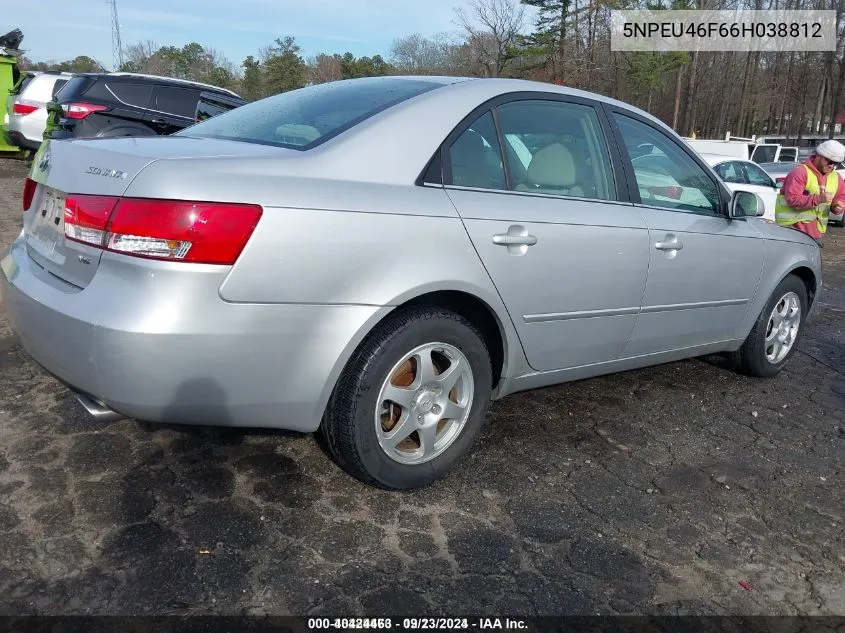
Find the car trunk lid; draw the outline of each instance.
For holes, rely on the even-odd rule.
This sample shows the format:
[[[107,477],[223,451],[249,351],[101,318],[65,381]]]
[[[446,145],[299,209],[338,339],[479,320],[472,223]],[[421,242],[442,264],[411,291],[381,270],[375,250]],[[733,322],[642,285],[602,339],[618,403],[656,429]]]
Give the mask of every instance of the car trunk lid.
[[[104,250],[74,239],[74,232],[87,229],[77,227],[74,220],[85,215],[107,218],[110,210],[140,172],[154,161],[176,158],[205,158],[246,155],[256,157],[256,147],[228,141],[169,137],[138,138],[127,137],[112,139],[82,139],[70,141],[46,140],[35,155],[30,177],[37,185],[24,215],[24,236],[30,257],[50,274],[79,289],[85,288],[94,278]],[[287,151],[267,147],[267,154]]]
[[[24,216],[24,235],[29,255],[37,264],[59,279],[79,288],[84,288],[92,280],[99,264],[103,250],[66,238],[65,211],[68,198],[77,194],[118,197],[123,194],[134,176],[151,162],[151,158],[115,151],[109,151],[96,144],[81,144],[45,141],[34,157],[30,178],[37,183],[31,203]]]

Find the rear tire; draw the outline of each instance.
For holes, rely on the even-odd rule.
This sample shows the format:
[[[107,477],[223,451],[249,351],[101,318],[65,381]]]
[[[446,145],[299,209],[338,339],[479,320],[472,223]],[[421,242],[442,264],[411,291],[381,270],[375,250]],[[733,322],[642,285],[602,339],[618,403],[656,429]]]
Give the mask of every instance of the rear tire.
[[[478,329],[461,316],[442,308],[415,306],[397,311],[378,326],[358,348],[346,366],[330,398],[321,426],[322,437],[331,455],[344,470],[362,482],[385,489],[406,490],[426,486],[445,476],[470,449],[479,435],[490,404],[492,387],[492,370],[490,356]]]
[[[781,281],[760,314],[753,328],[740,349],[732,354],[733,365],[742,373],[757,377],[771,377],[779,373],[795,352],[803,334],[804,324],[807,312],[807,290],[802,280],[792,274]]]

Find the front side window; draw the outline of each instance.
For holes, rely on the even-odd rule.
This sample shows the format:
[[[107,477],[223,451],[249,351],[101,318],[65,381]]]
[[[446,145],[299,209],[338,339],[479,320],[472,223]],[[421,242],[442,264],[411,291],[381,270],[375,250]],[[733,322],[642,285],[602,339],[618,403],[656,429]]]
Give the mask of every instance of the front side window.
[[[588,105],[548,100],[527,100],[506,103],[498,108],[499,120],[504,141],[508,167],[512,178],[512,187],[515,191],[608,200],[615,198],[612,167],[604,138],[595,109]]]
[[[686,212],[718,214],[721,205],[718,187],[705,170],[697,164],[691,156],[665,134],[651,126],[627,116],[614,113],[624,143],[630,157],[642,204]]]
[[[488,111],[474,122],[448,147],[447,157],[446,184],[465,187],[502,190],[506,188],[505,171],[492,113]]]
[[[772,179],[763,169],[752,163],[746,163],[744,166],[750,184],[770,187],[774,185]]]

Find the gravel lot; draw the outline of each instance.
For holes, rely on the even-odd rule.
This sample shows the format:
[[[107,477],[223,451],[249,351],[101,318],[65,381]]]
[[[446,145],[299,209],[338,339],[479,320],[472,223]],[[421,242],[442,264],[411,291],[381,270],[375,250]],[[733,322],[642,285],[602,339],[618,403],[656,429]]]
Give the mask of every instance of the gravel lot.
[[[98,425],[22,352],[0,308],[0,614],[432,614],[482,613],[503,614],[638,613],[845,614],[845,459],[845,345],[841,342],[845,312],[845,230],[832,227],[823,254],[826,279],[821,304],[789,369],[773,380],[745,379],[712,359],[693,360],[515,395],[495,404],[480,443],[458,471],[441,484],[409,495],[365,488],[338,470],[310,437],[276,432],[150,426],[131,421]],[[25,169],[21,162],[0,159],[0,248],[4,248],[20,230],[20,195]]]

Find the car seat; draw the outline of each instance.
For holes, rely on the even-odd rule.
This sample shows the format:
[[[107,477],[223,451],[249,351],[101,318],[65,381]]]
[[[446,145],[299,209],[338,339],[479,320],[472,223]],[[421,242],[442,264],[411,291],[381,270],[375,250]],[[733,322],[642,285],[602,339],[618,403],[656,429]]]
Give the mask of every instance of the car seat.
[[[514,188],[518,191],[568,195],[573,196],[584,196],[584,191],[579,183],[577,166],[572,152],[566,147],[558,142],[552,144],[536,152],[532,158],[527,171],[525,183],[519,184]]]

